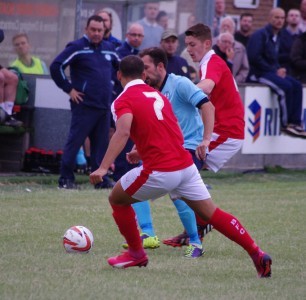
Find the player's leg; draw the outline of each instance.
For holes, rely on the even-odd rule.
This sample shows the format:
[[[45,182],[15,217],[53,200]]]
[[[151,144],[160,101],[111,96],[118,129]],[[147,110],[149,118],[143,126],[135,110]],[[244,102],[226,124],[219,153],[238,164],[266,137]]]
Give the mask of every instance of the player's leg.
[[[204,234],[210,232],[206,229],[209,228],[211,231],[211,226],[208,226],[208,223],[202,220],[194,214],[193,210],[182,200],[176,200],[172,203],[174,203],[181,221],[184,227],[184,232],[176,236],[165,239],[163,243],[170,246],[177,247],[193,245],[186,250],[186,255],[184,256],[190,257],[191,254],[194,257],[196,257],[196,253],[198,253],[200,257],[204,252],[202,248],[202,242]],[[194,150],[187,150],[191,153],[194,163],[199,171],[203,166],[203,161],[200,161],[196,156]],[[199,250],[195,248],[201,248],[202,251],[197,251]],[[193,254],[192,248],[195,252]]]
[[[141,232],[140,236],[142,240],[144,249],[155,249],[160,247],[160,242],[158,238],[155,234],[152,219],[150,205],[148,200],[145,201],[137,202],[132,204],[132,206],[136,215],[137,222],[140,228]],[[128,248],[128,245],[125,241],[122,245],[122,247],[126,249]]]
[[[117,256],[111,257],[108,259],[108,263],[112,266],[118,268],[126,268],[136,266],[146,266],[148,262],[148,259],[142,245],[142,241],[138,229],[134,211],[131,204],[135,202],[136,200],[129,196],[123,189],[121,185],[120,181],[118,181],[113,188],[109,197],[109,201],[113,210],[113,217],[117,225],[120,232],[123,236],[127,242],[128,246],[128,250]]]
[[[242,146],[243,140],[237,139],[233,139],[213,133],[212,139],[209,148],[209,154],[208,154],[204,164],[205,167],[215,172],[219,171],[227,161],[231,158],[240,150]],[[189,244],[189,234],[195,230],[191,228],[189,232],[186,230],[186,226],[184,226],[186,231],[176,236],[168,238],[162,241],[164,244],[172,246],[183,246]],[[196,220],[197,232],[200,239],[203,239],[205,235],[209,233],[213,228],[213,226],[204,220],[195,213]],[[199,169],[197,160],[193,154],[194,162],[198,169]]]
[[[271,277],[271,268],[272,260],[269,255],[268,255],[261,250],[241,223],[236,217],[220,209],[214,204],[208,191],[199,173],[193,165],[193,167],[185,169],[184,178],[185,179],[176,189],[171,192],[171,197],[174,198],[180,195],[186,202],[201,218],[209,223],[217,230],[230,239],[238,244],[246,250],[252,259],[256,267],[259,277]]]
[[[154,230],[152,218],[150,204],[148,200],[135,203],[132,206],[136,214],[138,224],[141,230],[141,238],[143,242],[143,245],[145,249],[155,249],[159,247],[160,247],[160,242]]]
[[[219,171],[224,165],[228,161],[242,148],[243,140],[239,139],[235,139],[229,138],[225,136],[221,136],[215,133],[213,133],[211,142],[209,148],[209,153],[207,156],[205,163],[205,167],[215,172],[215,173]],[[199,235],[203,237],[213,229],[213,226],[201,218],[196,214],[196,218],[199,234]]]
[[[153,226],[151,212],[149,201],[147,200],[148,201],[137,202],[132,205],[134,210],[136,214],[137,220],[138,223],[142,233],[144,233],[149,236],[155,236],[155,232]]]
[[[197,227],[195,215],[194,211],[182,200],[177,200],[173,201],[176,208],[181,221],[185,229],[186,233],[181,235],[176,241],[169,239],[172,244],[168,243],[168,245],[174,246],[182,246],[183,243],[189,244],[185,252],[185,257],[190,258],[195,258],[199,257],[203,255],[205,251],[202,245],[202,241],[199,237]],[[167,240],[164,240],[163,243],[167,245]]]
[[[252,259],[254,263],[258,273],[258,277],[271,277],[271,268],[272,260],[270,256],[262,251],[242,224],[239,219],[227,212],[222,210],[215,205],[211,199],[206,199],[199,201],[186,201],[200,217],[207,221],[218,231],[245,249],[248,253]]]
[[[174,179],[170,178],[171,172],[155,172],[153,173],[143,169],[142,165],[131,170],[127,173],[117,182],[110,195],[109,200],[114,212],[113,215],[115,221],[121,233],[125,239],[128,245],[128,250],[121,255],[108,259],[109,264],[115,267],[127,268],[127,267],[147,265],[148,260],[145,254],[138,229],[134,211],[131,204],[140,201],[148,199],[155,199],[164,195],[176,185],[178,180],[177,177],[180,175],[173,174],[177,176]]]

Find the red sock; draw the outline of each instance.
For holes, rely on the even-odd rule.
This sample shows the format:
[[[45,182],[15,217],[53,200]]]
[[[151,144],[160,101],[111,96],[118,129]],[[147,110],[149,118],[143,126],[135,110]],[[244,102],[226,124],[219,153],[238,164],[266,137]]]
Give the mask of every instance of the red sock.
[[[209,223],[205,221],[200,217],[199,217],[197,213],[195,213],[196,219],[196,220],[197,225],[204,226],[205,226]]]
[[[111,205],[113,209],[113,217],[118,227],[120,232],[124,237],[129,247],[129,251],[132,256],[137,257],[141,257],[145,255],[143,248],[142,243],[136,221],[135,217],[135,213],[131,205],[120,206],[116,205]]]
[[[242,225],[238,219],[232,215],[218,208],[217,208],[213,215],[209,221],[209,224],[213,225],[213,227],[228,238],[235,242],[245,249],[249,254],[251,256],[258,252],[259,248],[246,230]]]

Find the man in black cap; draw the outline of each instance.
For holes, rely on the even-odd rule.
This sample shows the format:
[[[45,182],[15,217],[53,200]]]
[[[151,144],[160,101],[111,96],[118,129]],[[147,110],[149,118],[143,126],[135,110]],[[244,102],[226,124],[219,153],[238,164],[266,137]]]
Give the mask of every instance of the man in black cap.
[[[166,52],[168,61],[167,69],[167,73],[172,73],[176,75],[184,76],[190,79],[190,77],[188,65],[187,61],[183,58],[174,54],[176,53],[179,44],[178,43],[178,36],[176,32],[170,29],[163,31],[163,33],[161,39],[160,45],[162,49]]]

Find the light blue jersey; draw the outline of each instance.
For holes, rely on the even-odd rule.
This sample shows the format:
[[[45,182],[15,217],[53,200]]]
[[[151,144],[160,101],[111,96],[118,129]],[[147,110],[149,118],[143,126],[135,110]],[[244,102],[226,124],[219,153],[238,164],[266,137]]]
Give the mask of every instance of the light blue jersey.
[[[184,139],[184,148],[188,149],[195,150],[196,148],[203,139],[203,134],[204,128],[201,116],[196,105],[202,100],[207,97],[206,94],[191,81],[185,77],[172,74],[169,74],[165,83],[161,91],[170,101],[172,105],[173,110],[177,118],[183,133]]]

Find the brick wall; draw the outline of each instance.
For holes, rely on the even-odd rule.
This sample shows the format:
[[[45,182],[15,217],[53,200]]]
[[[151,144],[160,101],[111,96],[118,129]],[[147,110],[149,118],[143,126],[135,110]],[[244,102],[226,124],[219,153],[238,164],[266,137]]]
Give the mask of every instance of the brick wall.
[[[235,15],[239,15],[243,13],[251,13],[254,15],[253,22],[253,26],[254,30],[255,30],[267,24],[270,10],[273,8],[274,0],[260,0],[260,3],[257,9],[239,9],[234,6],[234,1],[232,0],[226,0],[226,13]]]

